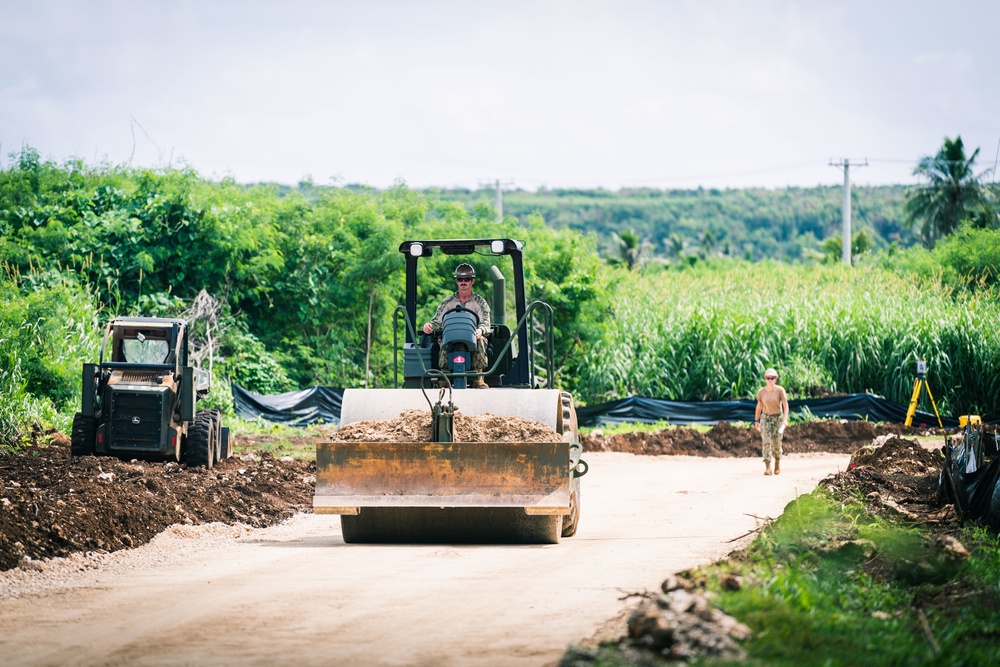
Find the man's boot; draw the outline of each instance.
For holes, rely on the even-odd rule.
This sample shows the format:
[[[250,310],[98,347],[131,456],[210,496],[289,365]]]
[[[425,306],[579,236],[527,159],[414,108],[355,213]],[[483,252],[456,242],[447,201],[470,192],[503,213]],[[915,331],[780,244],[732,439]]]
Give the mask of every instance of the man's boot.
[[[780,474],[780,458],[775,458],[774,463],[774,474],[776,475]]]
[[[764,474],[765,476],[769,476],[772,475],[771,465],[770,461],[766,461],[768,462],[765,462],[766,468]]]
[[[469,385],[471,388],[484,389],[489,388],[489,387],[481,376],[477,376],[470,379]]]

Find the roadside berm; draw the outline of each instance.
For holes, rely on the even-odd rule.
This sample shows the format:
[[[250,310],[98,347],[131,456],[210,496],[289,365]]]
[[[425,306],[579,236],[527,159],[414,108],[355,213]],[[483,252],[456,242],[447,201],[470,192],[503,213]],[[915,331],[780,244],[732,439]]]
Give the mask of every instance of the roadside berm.
[[[876,581],[899,579],[915,585],[947,585],[970,554],[950,532],[958,522],[953,509],[937,491],[943,456],[940,450],[889,432],[876,438],[854,451],[847,469],[820,482],[819,491],[831,495],[837,504],[863,501],[867,512],[928,529],[929,536],[908,559],[881,553],[872,541],[849,536],[829,540],[817,532],[816,542],[798,546],[811,554],[826,554],[859,560],[866,574]],[[739,661],[747,657],[741,643],[751,637],[751,627],[713,607],[704,573],[697,569],[677,573],[663,581],[660,592],[634,592],[628,596],[640,600],[597,635],[569,648],[559,667],[579,667],[615,656],[611,664],[647,666],[696,658],[708,658]],[[711,567],[722,573],[718,586],[731,591],[764,585],[727,572],[739,572],[746,553],[739,548]],[[769,521],[764,521],[754,533],[768,531]]]

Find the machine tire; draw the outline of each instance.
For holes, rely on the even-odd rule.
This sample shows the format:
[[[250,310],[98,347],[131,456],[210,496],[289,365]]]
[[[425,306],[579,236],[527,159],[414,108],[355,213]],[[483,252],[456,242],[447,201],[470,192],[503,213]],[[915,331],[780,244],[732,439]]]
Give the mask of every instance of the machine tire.
[[[213,467],[215,450],[218,444],[215,437],[214,420],[210,411],[199,411],[191,425],[187,437],[187,449],[186,458],[188,467],[204,467],[209,470]]]
[[[570,504],[570,513],[563,516],[561,537],[570,537],[576,534],[580,518],[581,506],[580,502],[581,486],[580,479],[574,475],[571,483]],[[561,433],[571,435],[571,442],[576,443],[580,442],[578,427],[578,419],[572,397],[569,392],[561,392],[561,405],[562,415],[561,424],[562,428]]]
[[[572,537],[577,531],[580,518],[580,486],[578,478],[573,480],[574,487],[571,492],[570,497],[570,513],[563,516],[561,537]]]
[[[75,457],[93,455],[94,453],[94,443],[96,432],[96,421],[92,416],[81,413],[76,413],[74,417],[71,434],[71,456]]]

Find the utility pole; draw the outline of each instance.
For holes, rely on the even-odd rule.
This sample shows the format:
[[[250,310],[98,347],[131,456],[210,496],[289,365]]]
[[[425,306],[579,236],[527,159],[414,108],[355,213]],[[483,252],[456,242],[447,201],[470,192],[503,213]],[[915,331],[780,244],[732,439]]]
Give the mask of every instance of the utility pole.
[[[497,222],[502,224],[503,218],[503,207],[502,188],[505,186],[513,185],[513,181],[508,181],[502,182],[498,179],[496,179],[491,183],[481,183],[481,187],[495,187],[495,208],[497,215]]]
[[[831,157],[830,166],[843,167],[844,175],[842,219],[842,261],[849,266],[851,265],[851,199],[850,166],[868,166],[867,158],[863,162],[855,162],[852,164],[849,159],[843,158],[838,162],[834,162]]]

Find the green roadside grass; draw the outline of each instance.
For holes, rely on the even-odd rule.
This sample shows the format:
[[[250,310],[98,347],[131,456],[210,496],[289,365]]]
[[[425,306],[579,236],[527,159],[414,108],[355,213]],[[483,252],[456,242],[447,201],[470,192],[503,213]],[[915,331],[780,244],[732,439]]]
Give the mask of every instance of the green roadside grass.
[[[743,644],[749,658],[738,663],[701,658],[690,665],[752,665],[785,666],[982,665],[995,664],[1000,644],[1000,537],[983,527],[908,523],[894,515],[872,515],[861,497],[840,498],[822,487],[790,503],[780,518],[766,526],[747,547],[714,564],[682,573],[709,592],[713,605],[749,626],[753,637]],[[603,666],[667,664],[648,653],[638,658],[620,650],[612,643],[601,646],[595,664]],[[969,552],[968,559],[954,555],[955,540]]]
[[[262,420],[245,420],[234,417],[227,417],[224,424],[230,427],[234,445],[234,456],[240,456],[252,451],[268,453],[275,458],[288,456],[300,460],[315,460],[316,443],[332,439],[332,435],[336,430],[337,424],[317,424],[304,427],[298,427]]]

